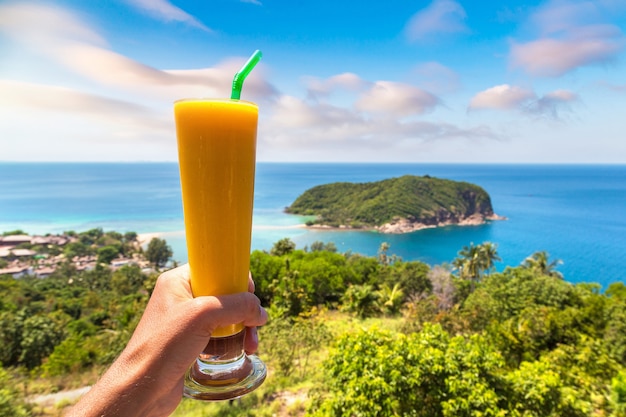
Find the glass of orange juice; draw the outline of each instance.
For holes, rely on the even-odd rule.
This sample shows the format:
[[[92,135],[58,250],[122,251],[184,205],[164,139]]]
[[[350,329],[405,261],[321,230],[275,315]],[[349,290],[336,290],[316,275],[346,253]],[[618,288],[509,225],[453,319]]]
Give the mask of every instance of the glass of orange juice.
[[[232,99],[183,99],[174,103],[179,162],[191,286],[194,296],[218,296],[248,291],[248,285],[258,117],[258,106],[251,102]],[[257,388],[265,379],[266,367],[258,357],[245,354],[243,347],[245,329],[241,323],[216,329],[203,352],[190,367],[185,380],[184,396],[204,400],[222,400],[236,398]]]

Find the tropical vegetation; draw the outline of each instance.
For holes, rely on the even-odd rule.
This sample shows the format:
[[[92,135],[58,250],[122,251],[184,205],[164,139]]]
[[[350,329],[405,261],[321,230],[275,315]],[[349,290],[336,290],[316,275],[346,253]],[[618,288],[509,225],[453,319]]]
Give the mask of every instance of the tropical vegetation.
[[[289,239],[281,239],[268,251],[253,251],[249,265],[256,284],[256,293],[270,312],[271,321],[260,330],[260,355],[270,368],[270,376],[258,390],[236,402],[209,404],[184,399],[174,414],[179,417],[247,415],[350,416],[583,416],[626,417],[626,285],[618,281],[604,288],[592,283],[570,283],[557,270],[559,262],[541,251],[532,254],[520,265],[495,268],[500,261],[496,243],[486,242],[464,246],[449,265],[430,265],[393,256],[390,246],[383,243],[376,258],[338,252],[335,244],[319,242],[300,249]],[[158,275],[127,266],[114,270],[103,265],[89,272],[63,268],[47,278],[1,276],[0,288],[0,416],[57,416],[68,402],[46,408],[31,401],[36,393],[61,391],[92,383],[124,346],[137,323]]]
[[[357,228],[381,226],[396,219],[402,219],[426,225],[435,225],[448,222],[456,223],[473,215],[480,215],[484,217],[494,216],[490,197],[485,190],[473,184],[425,176],[406,175],[401,177],[366,183],[352,183],[342,182],[320,185],[305,191],[286,209],[287,213],[315,216],[315,220],[310,220],[309,224],[318,224],[336,227],[343,226]]]

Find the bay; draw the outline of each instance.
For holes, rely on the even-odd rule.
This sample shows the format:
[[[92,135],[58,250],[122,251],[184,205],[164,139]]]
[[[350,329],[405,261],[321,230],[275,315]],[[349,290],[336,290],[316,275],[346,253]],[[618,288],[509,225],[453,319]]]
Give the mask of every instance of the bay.
[[[302,248],[316,241],[334,242],[339,251],[375,256],[382,242],[390,243],[390,252],[408,260],[421,260],[432,265],[452,262],[464,245],[489,241],[497,244],[502,261],[497,264],[498,269],[518,265],[528,256],[537,251],[547,251],[552,259],[559,259],[563,262],[558,268],[570,282],[596,282],[605,286],[612,282],[626,280],[623,266],[626,262],[626,165],[422,164],[258,163],[257,169],[253,234],[253,249],[269,250],[276,241],[287,236]],[[160,233],[173,248],[175,260],[186,262],[186,252],[178,167],[176,163],[0,163],[0,231],[21,229],[30,234],[59,233],[68,230],[83,231],[96,227],[123,232]],[[477,226],[454,226],[424,230],[402,235],[388,235],[365,231],[312,230],[301,227],[304,218],[285,214],[283,210],[301,193],[312,186],[338,181],[367,182],[405,175],[424,175],[470,182],[481,186],[490,194],[495,212],[508,219]]]

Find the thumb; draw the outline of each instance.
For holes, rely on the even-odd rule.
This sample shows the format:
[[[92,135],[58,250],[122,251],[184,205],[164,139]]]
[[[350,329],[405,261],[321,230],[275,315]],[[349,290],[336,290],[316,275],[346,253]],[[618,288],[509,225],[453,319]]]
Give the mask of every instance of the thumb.
[[[201,316],[201,321],[207,326],[211,333],[218,327],[241,323],[247,327],[252,327],[264,325],[268,319],[268,315],[266,311],[260,304],[260,300],[252,293],[247,292],[220,296],[203,296],[197,297],[193,300],[200,304]]]

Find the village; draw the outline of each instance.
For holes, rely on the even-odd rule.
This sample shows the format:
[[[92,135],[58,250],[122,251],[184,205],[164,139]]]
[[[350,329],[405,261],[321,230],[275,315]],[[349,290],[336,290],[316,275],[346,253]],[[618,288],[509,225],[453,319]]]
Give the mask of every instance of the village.
[[[14,235],[0,236],[0,276],[7,275],[17,278],[32,276],[39,278],[45,278],[53,274],[59,266],[69,261],[77,271],[87,271],[95,269],[98,263],[98,256],[95,250],[93,254],[75,255],[69,258],[64,250],[69,244],[76,244],[80,242],[80,237],[75,234],[45,235],[12,234]],[[108,261],[108,267],[115,270],[127,265],[138,265],[144,273],[153,271],[150,264],[143,255],[142,242],[135,236],[134,240],[130,242],[133,248],[132,253],[126,256],[119,255]]]

